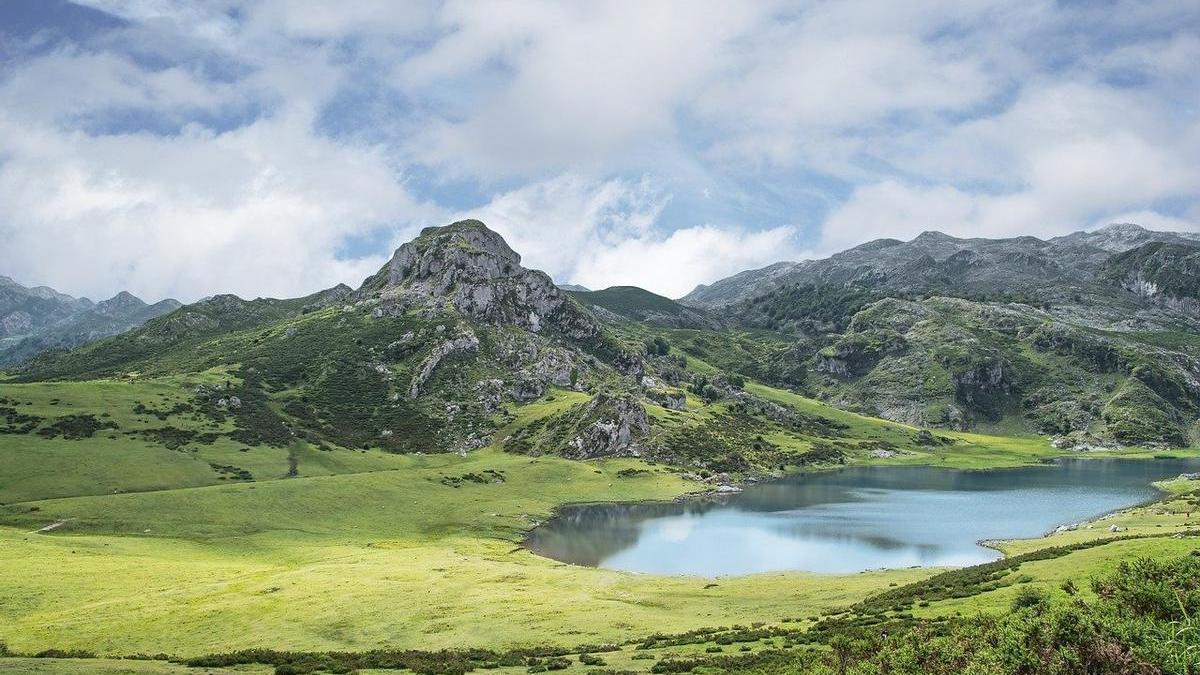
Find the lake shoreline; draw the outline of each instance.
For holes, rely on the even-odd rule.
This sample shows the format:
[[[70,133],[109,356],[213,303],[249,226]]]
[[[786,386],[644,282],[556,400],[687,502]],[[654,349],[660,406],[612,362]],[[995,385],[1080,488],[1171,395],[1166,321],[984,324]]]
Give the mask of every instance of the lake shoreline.
[[[584,561],[569,557],[537,540],[540,532],[544,536],[571,536],[554,533],[555,523],[569,517],[579,518],[579,510],[595,508],[606,510],[679,505],[710,505],[717,513],[744,494],[740,491],[718,492],[715,488],[684,492],[668,500],[656,499],[618,502],[598,501],[569,503],[556,506],[547,519],[525,530],[519,545],[536,556],[572,565],[615,570],[639,574],[675,576],[728,577],[749,576],[762,573],[791,573],[840,575],[858,573],[870,570],[891,570],[917,567],[927,569],[966,567],[988,561],[981,559],[964,559],[961,563],[932,561],[913,564],[888,564],[840,569],[823,567],[827,559],[814,566],[748,568],[744,571],[697,571],[667,567],[655,558],[648,569],[604,564],[607,557]],[[752,489],[756,487],[785,486],[806,476],[820,477],[843,471],[871,469],[898,469],[905,473],[905,469],[942,471],[967,475],[976,475],[995,472],[1000,474],[1002,469],[1018,470],[1059,465],[1067,472],[1066,462],[1084,467],[1096,459],[1103,463],[1151,459],[1179,462],[1184,471],[1196,468],[1188,463],[1200,458],[1191,453],[1180,453],[1165,457],[1147,452],[1132,454],[1126,451],[1114,457],[1109,453],[1090,453],[1084,457],[1077,454],[1037,458],[1032,462],[1019,466],[1003,465],[987,469],[977,467],[965,468],[939,466],[935,463],[911,464],[896,464],[888,462],[859,462],[849,465],[833,465],[770,477],[761,481],[754,477],[744,477],[740,481],[722,480],[721,485],[736,485],[740,488]],[[1172,479],[1174,475],[1143,481],[1138,477],[1132,477],[1133,483],[1126,483],[1124,488],[1105,483],[1096,494],[1086,493],[1091,500],[1119,499],[1119,490],[1146,487],[1155,494],[1136,501],[1089,513],[1085,518],[1072,517],[1054,523],[1036,535],[1013,537],[989,537],[971,540],[972,548],[982,548],[1006,557],[1005,545],[1012,542],[1041,540],[1053,534],[1069,531],[1093,529],[1094,524],[1108,517],[1162,501],[1172,495],[1157,484]],[[673,512],[668,509],[663,514],[638,517],[634,522],[641,522],[645,518],[669,520],[686,516],[687,520],[704,519],[710,510]],[[993,493],[1017,488],[967,487],[965,494],[996,501]],[[634,550],[627,547],[650,545],[642,542],[643,532],[632,544],[616,550],[626,557]],[[836,501],[828,504],[816,502],[801,509],[819,509],[841,503]],[[927,491],[922,487],[897,488],[901,492],[916,490],[918,494]],[[1028,489],[1053,490],[1052,486],[1034,484]],[[1064,483],[1062,489],[1076,489],[1080,486]],[[1086,504],[1075,504],[1073,508],[1087,508]],[[612,517],[625,518],[636,517],[631,515],[618,515]],[[769,515],[775,512],[768,509],[760,512]],[[734,505],[733,512],[743,511]],[[951,536],[938,530],[940,536]],[[880,524],[868,521],[869,525],[875,526]],[[759,509],[750,509],[754,513],[759,513]],[[1102,471],[1099,476],[1108,475]]]

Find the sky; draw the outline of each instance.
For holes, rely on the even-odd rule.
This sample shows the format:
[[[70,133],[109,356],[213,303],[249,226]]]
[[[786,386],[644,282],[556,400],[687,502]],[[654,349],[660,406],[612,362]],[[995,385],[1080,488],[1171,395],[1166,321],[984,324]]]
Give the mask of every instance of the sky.
[[[672,0],[426,2],[358,1],[0,0],[0,275],[98,299],[126,289],[150,301],[172,296],[186,302],[225,291],[247,297],[295,297],[343,282],[355,287],[423,227],[475,216],[502,234],[529,266],[591,289],[631,283],[671,297],[742,270],[830,253],[879,237],[908,239],[927,229],[963,236],[1057,235],[1119,221],[1178,231],[1200,228],[1200,3],[1195,0],[1079,1],[944,0],[807,2]]]

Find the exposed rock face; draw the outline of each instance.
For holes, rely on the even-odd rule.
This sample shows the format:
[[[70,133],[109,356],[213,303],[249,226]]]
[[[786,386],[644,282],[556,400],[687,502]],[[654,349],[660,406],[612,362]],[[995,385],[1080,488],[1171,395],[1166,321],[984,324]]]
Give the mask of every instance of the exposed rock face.
[[[420,395],[421,389],[431,376],[441,361],[452,354],[464,352],[478,351],[480,342],[473,332],[466,330],[462,334],[447,340],[436,346],[422,362],[417,373],[412,379],[409,389],[409,398],[415,398]]]
[[[848,362],[836,356],[818,353],[814,358],[813,363],[813,371],[820,373],[826,373],[842,377],[850,377],[851,370]]]
[[[951,380],[956,388],[958,398],[964,402],[970,404],[980,398],[1007,395],[1010,391],[1010,385],[1006,371],[1007,363],[997,360],[975,366],[964,371],[951,374]]]
[[[1200,245],[1151,242],[1114,256],[1105,263],[1102,276],[1113,283],[1138,296],[1174,312],[1195,315],[1200,313]]]
[[[478,221],[466,220],[443,227],[426,228],[418,238],[401,246],[387,265],[365,283],[353,296],[358,299],[375,297],[429,306],[447,302],[466,317],[494,324],[515,325],[537,333],[550,326],[571,338],[583,340],[600,332],[594,319],[576,305],[543,272],[522,267],[520,258],[500,236]]]
[[[649,422],[644,407],[633,400],[601,394],[588,403],[584,411],[584,418],[587,424],[583,431],[569,441],[563,455],[573,459],[587,459],[628,454],[634,454],[635,440],[649,432]]]
[[[523,377],[514,382],[509,391],[510,397],[515,401],[523,403],[537,399],[544,395],[546,388],[545,382],[536,378],[530,377]]]
[[[474,391],[482,409],[489,414],[498,411],[501,407],[503,401],[504,387],[504,382],[496,377],[478,382],[474,387]]]
[[[672,410],[682,411],[686,409],[686,396],[683,392],[675,390],[659,388],[652,388],[647,390],[646,394],[648,398],[663,407]]]

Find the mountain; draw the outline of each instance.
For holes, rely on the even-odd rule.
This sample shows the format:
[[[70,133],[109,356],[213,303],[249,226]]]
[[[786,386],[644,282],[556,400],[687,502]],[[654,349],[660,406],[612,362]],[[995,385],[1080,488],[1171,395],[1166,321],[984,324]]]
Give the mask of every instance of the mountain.
[[[702,308],[715,308],[736,303],[769,291],[786,282],[782,281],[801,264],[790,262],[778,262],[763,268],[744,271],[707,285],[701,284],[688,294],[678,300],[681,304]]]
[[[1177,323],[1181,318],[1191,325],[1197,317],[1162,313],[1158,304],[1146,302],[1105,275],[1104,265],[1114,255],[1156,242],[1181,246],[1200,245],[1200,235],[1151,231],[1132,224],[1115,224],[1090,232],[1082,232],[1046,240],[1026,236],[1006,239],[958,238],[936,232],[926,232],[907,242],[890,239],[875,240],[820,260],[785,263],[745,272],[696,289],[680,300],[683,304],[706,309],[742,305],[784,287],[807,288],[825,295],[851,289],[880,296],[948,295],[983,300],[1019,300],[1028,304],[1049,305],[1057,315],[1097,327],[1119,324],[1131,328],[1159,328]]]
[[[1189,444],[1200,429],[1200,340],[1194,331],[1195,247],[1177,238],[1123,226],[1049,241],[960,239],[929,232],[909,242],[877,241],[823,261],[777,265],[768,276],[745,273],[736,277],[770,290],[709,313],[635,287],[565,292],[543,272],[526,268],[504,239],[477,220],[424,230],[356,289],[341,286],[303,298],[245,300],[225,294],[188,305],[121,335],[33,359],[16,375],[21,381],[225,373],[226,385],[195,404],[199,409],[233,397],[243,403],[234,414],[246,441],[351,448],[378,447],[395,452],[466,450],[492,444],[527,454],[555,453],[574,458],[635,454],[677,465],[727,471],[806,463],[809,450],[827,458],[872,449],[879,432],[841,423],[833,409],[805,414],[743,386],[747,378],[808,395],[845,410],[922,427],[999,429],[1054,436],[1064,446]],[[888,442],[902,448],[915,440],[887,430]]]
[[[156,430],[154,438],[175,444],[216,442],[226,437],[239,443],[336,451],[377,448],[392,452],[463,452],[490,445],[529,455],[552,453],[575,459],[614,456],[640,456],[701,471],[761,471],[840,460],[883,448],[922,447],[913,433],[806,402],[799,410],[779,389],[769,396],[747,390],[746,376],[787,383],[804,381],[787,358],[791,343],[785,336],[729,329],[667,328],[656,323],[715,323],[709,316],[632,286],[573,294],[560,290],[545,273],[527,268],[500,236],[476,220],[427,229],[395,251],[389,262],[355,289],[342,287],[304,298],[280,300],[215,296],[149,321],[139,328],[65,352],[47,353],[27,363],[15,376],[21,382],[110,378],[164,383],[189,382],[187,410],[212,421],[203,435],[180,427]]]
[[[677,328],[720,328],[723,324],[716,317],[704,311],[685,306],[675,301],[634,286],[614,286],[600,291],[569,291],[575,299],[592,309],[597,315],[610,320],[630,320],[658,326]]]
[[[1200,244],[1183,244],[1160,242],[1149,242],[1113,256],[1104,263],[1100,277],[1156,304],[1163,305],[1184,314],[1200,314]]]
[[[85,298],[75,298],[46,287],[27,288],[6,277],[0,276],[0,366],[17,364],[43,351],[73,347],[138,326],[150,319],[168,313],[181,306],[176,300],[166,300],[150,305],[129,293],[122,291],[110,299],[95,303]]]
[[[840,407],[916,425],[966,429],[990,425],[1054,435],[1066,446],[1137,444],[1187,445],[1200,435],[1200,340],[1195,337],[1200,320],[1200,239],[1196,235],[1150,231],[1135,225],[1122,224],[1056,238],[962,239],[929,231],[908,242],[880,239],[821,260],[781,264],[743,273],[696,290],[682,302],[721,310],[736,325],[793,334],[793,370],[809,373],[802,391]]]
[[[505,400],[526,401],[541,397],[550,386],[606,392],[574,412],[574,422],[554,431],[559,436],[599,415],[613,414],[617,427],[592,434],[576,453],[625,450],[631,443],[630,425],[645,428],[645,411],[623,401],[620,388],[606,384],[641,374],[640,348],[629,351],[586,310],[539,271],[526,269],[502,238],[477,221],[465,221],[428,229],[395,251],[392,259],[358,288],[340,287],[304,298],[243,300],[234,296],[217,296],[181,308],[129,332],[65,353],[47,354],[30,362],[19,376],[24,380],[95,378],[137,372],[144,376],[222,370],[233,375],[220,398],[236,397],[254,439],[281,442],[295,435],[317,444],[331,443],[344,447],[375,445],[394,451],[468,449],[490,443],[491,420]]]

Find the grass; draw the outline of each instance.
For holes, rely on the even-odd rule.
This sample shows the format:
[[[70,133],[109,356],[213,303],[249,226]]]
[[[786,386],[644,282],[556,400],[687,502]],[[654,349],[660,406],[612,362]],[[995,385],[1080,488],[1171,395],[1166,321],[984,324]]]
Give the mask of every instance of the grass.
[[[162,433],[223,434],[234,430],[232,421],[217,422],[192,410],[166,414],[180,405],[192,405],[191,389],[198,384],[214,384],[227,378],[224,372],[212,371],[193,376],[162,378],[130,382],[110,380],[21,384],[6,383],[0,386],[0,395],[22,414],[36,416],[46,423],[75,414],[91,414],[117,427],[97,431],[91,438],[48,438],[35,433],[0,435],[5,470],[0,473],[0,505],[56,497],[147,491],[220,484],[233,478],[229,472],[216,470],[214,466],[243,468],[256,478],[269,479],[286,477],[295,461],[297,476],[322,475],[387,469],[396,465],[397,456],[377,451],[323,452],[300,440],[286,448],[244,444],[224,436],[209,440],[193,440],[174,447],[164,446]]]
[[[426,648],[606,642],[663,630],[678,631],[733,622],[782,618],[850,603],[883,584],[925,577],[927,570],[904,570],[837,577],[803,574],[773,574],[724,579],[667,578],[569,566],[538,557],[514,545],[524,531],[564,501],[669,497],[688,487],[673,475],[657,472],[619,479],[615,472],[641,463],[627,460],[585,464],[550,458],[532,459],[483,450],[464,459],[454,456],[405,457],[407,468],[384,472],[45,501],[32,513],[24,504],[5,508],[2,517],[10,526],[0,531],[1,596],[14,598],[2,608],[3,639],[15,650],[85,647],[110,655],[157,650],[186,655],[264,645],[292,649],[361,649],[386,645]],[[488,469],[505,472],[506,483],[447,488],[438,477]],[[53,535],[28,534],[36,525],[67,520]]]
[[[395,454],[330,446],[326,451],[298,439],[287,447],[249,446],[226,437],[169,448],[140,432],[167,426],[191,432],[229,432],[233,423],[171,410],[188,401],[191,386],[223,382],[228,372],[216,370],[193,376],[109,381],[0,385],[0,395],[19,402],[20,412],[50,420],[68,415],[107,412],[116,426],[79,441],[31,434],[0,436],[6,470],[0,474],[0,617],[0,640],[18,652],[80,648],[106,655],[165,652],[185,656],[261,646],[299,650],[359,650],[381,647],[442,648],[596,644],[754,621],[800,629],[809,618],[853,604],[878,590],[927,578],[936,570],[907,569],[838,576],[778,573],[725,578],[663,577],[571,566],[535,556],[518,545],[524,534],[564,503],[668,499],[697,487],[666,467],[625,458],[586,463],[510,454],[491,448],[467,454]],[[762,398],[845,425],[839,436],[844,443],[893,443],[906,451],[884,460],[854,446],[851,462],[922,463],[970,469],[1035,463],[1055,454],[1044,439],[937,432],[955,442],[930,448],[914,447],[915,428],[837,410],[796,394],[750,382],[746,390]],[[1100,547],[1022,566],[1032,583],[1053,589],[1065,575],[1107,569],[1118,556],[1184,550],[1191,542],[1169,537],[1188,522],[1185,494],[1171,508],[1147,507],[1116,516],[1130,533],[1161,533],[1163,537]],[[578,391],[552,390],[540,400],[508,410],[497,438],[559,415],[589,398]],[[687,412],[650,409],[661,428],[720,424],[728,403],[708,405],[689,395]],[[970,598],[936,603],[919,611],[928,614],[989,611],[1006,603],[1012,587]],[[1104,533],[1098,529],[1001,545],[1009,554]],[[169,663],[95,661],[112,672],[175,672]],[[628,646],[603,657],[611,668],[646,669]],[[811,448],[813,438],[782,432],[770,439],[798,452]],[[654,653],[687,655],[720,646],[707,638]],[[82,672],[73,661],[36,660],[41,672]],[[454,479],[491,471],[505,480],[482,483]],[[245,483],[213,466],[246,470],[257,480]],[[31,661],[4,659],[0,669],[24,668]],[[754,644],[752,651],[784,645],[782,639]],[[694,357],[688,367],[718,370]]]
[[[101,659],[80,660],[76,659],[9,658],[0,660],[0,673],[7,673],[67,675],[179,675],[227,675],[249,673],[272,673],[274,669],[267,666],[242,666],[235,668],[206,668],[201,671],[180,664],[153,660]]]

